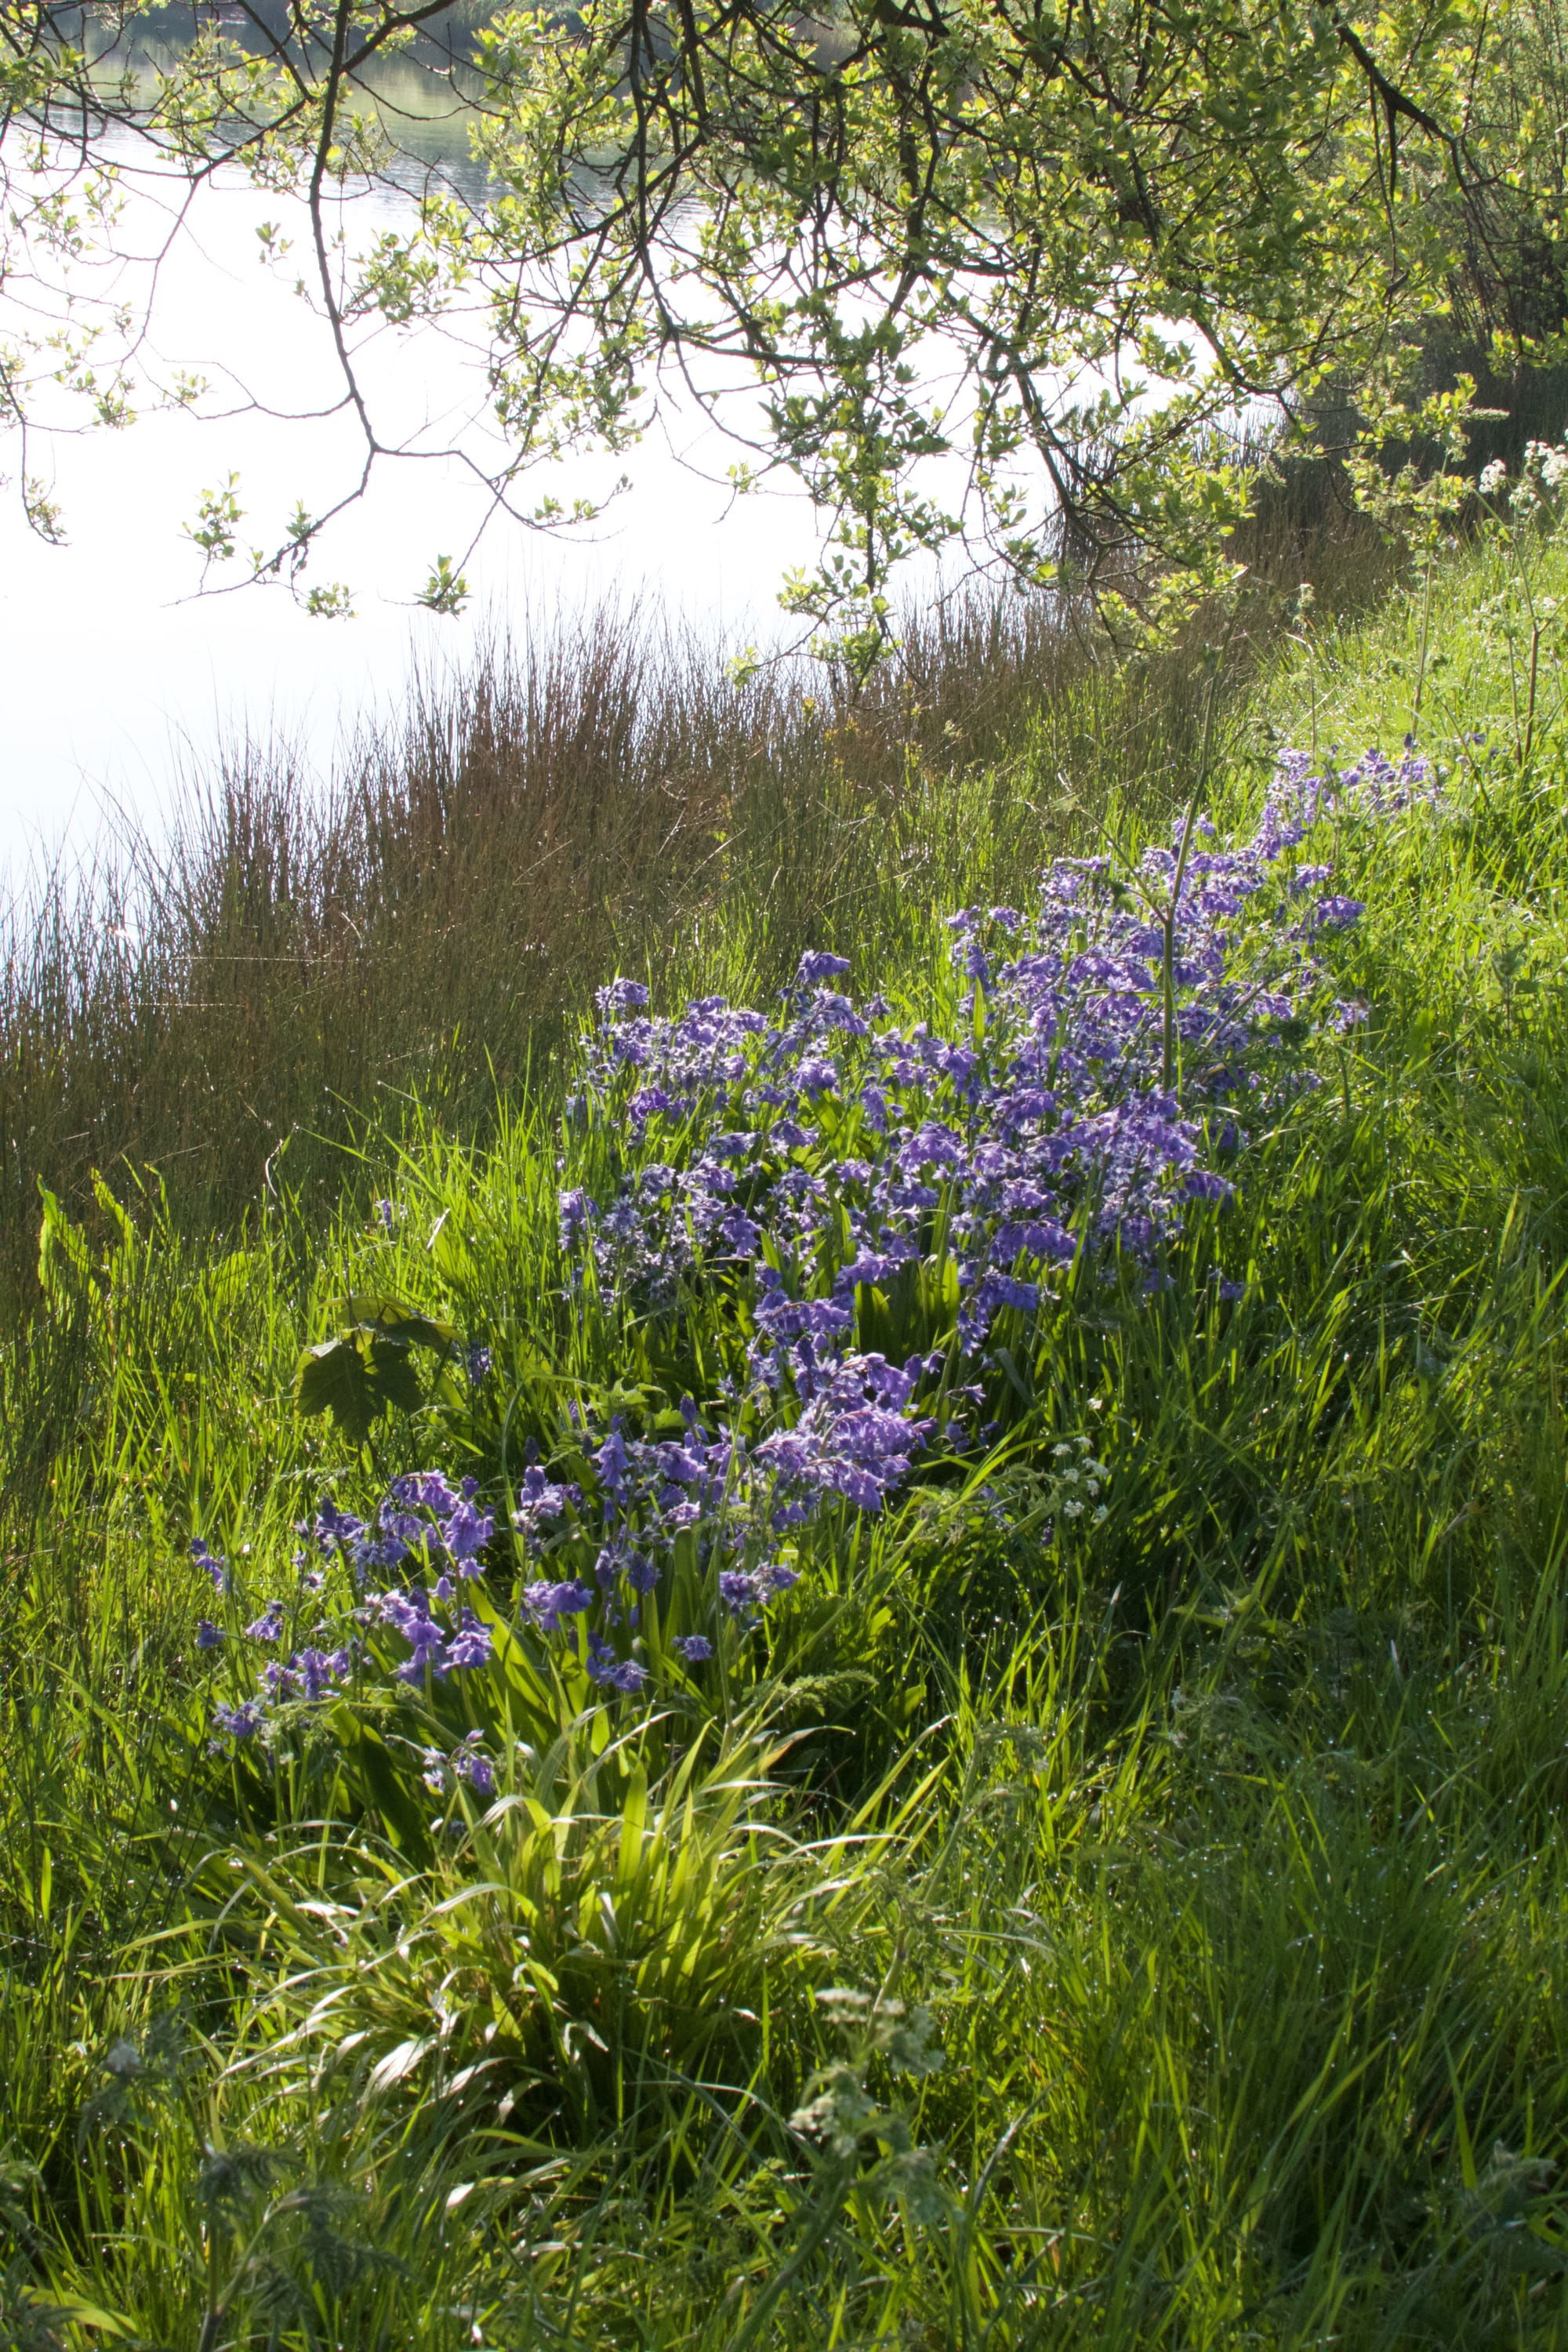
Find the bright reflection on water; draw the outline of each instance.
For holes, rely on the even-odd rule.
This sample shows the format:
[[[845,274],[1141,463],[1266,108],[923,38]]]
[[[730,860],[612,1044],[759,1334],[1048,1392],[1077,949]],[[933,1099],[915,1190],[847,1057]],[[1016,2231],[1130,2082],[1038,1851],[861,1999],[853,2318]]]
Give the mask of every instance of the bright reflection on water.
[[[280,587],[199,595],[200,557],[182,532],[202,496],[237,472],[241,545],[275,549],[297,504],[318,515],[356,478],[363,452],[323,326],[293,289],[310,261],[307,215],[235,173],[202,188],[159,275],[153,354],[165,383],[180,369],[210,379],[209,415],[153,413],[124,433],[63,437],[31,460],[63,511],[69,544],[49,549],[26,531],[14,498],[0,498],[0,669],[6,709],[0,781],[0,877],[37,848],[87,852],[111,806],[153,826],[183,778],[212,773],[219,748],[250,737],[282,738],[319,774],[359,725],[395,714],[411,674],[462,665],[487,637],[519,637],[605,600],[690,626],[722,651],[798,643],[802,630],[776,604],[783,576],[817,553],[817,516],[788,478],[736,501],[726,477],[746,448],[713,427],[691,394],[666,383],[658,424],[623,457],[578,459],[529,475],[514,493],[518,506],[605,495],[624,471],[632,485],[586,532],[548,536],[500,516],[469,556],[489,495],[469,468],[440,453],[458,445],[494,470],[502,451],[490,420],[479,337],[451,324],[373,331],[358,347],[358,371],[380,437],[410,453],[381,463],[365,499],[335,524],[307,578],[351,585],[354,618],[310,619]],[[389,67],[376,93],[401,154],[401,189],[434,176],[473,203],[483,178],[469,158],[461,100],[450,87],[405,61]],[[95,284],[100,297],[133,300],[146,290],[145,258],[165,242],[170,209],[142,186],[131,197],[119,244],[143,261]],[[412,196],[391,185],[345,201],[341,223],[351,253],[407,217]],[[441,554],[462,563],[473,597],[458,617],[433,617],[414,602]],[[922,468],[921,488],[951,512],[965,500],[961,399],[949,416],[954,453]],[[1037,387],[1048,401],[1093,398],[1115,370],[1065,373]],[[286,264],[268,264],[257,232],[268,221],[293,241]],[[896,584],[905,599],[933,589],[937,568],[921,559]],[[943,381],[930,351],[912,355],[931,393]],[[749,384],[725,417],[743,425],[758,397]],[[0,435],[0,472],[16,470],[16,453]]]
[[[12,496],[0,508],[0,622],[5,712],[0,795],[0,863],[13,865],[36,843],[86,849],[110,801],[154,821],[181,772],[208,766],[219,740],[278,730],[321,769],[355,720],[392,709],[413,666],[461,662],[487,630],[513,630],[609,594],[657,606],[730,645],[780,643],[792,629],[774,602],[782,573],[813,556],[816,520],[802,495],[773,491],[732,505],[724,472],[735,453],[688,400],[625,459],[584,461],[529,478],[521,502],[603,491],[624,468],[634,485],[585,539],[544,537],[500,519],[466,567],[475,597],[462,616],[437,619],[412,604],[437,553],[459,558],[485,512],[485,492],[463,468],[437,456],[385,464],[363,504],[344,518],[307,576],[351,583],[356,618],[311,620],[279,588],[196,597],[200,560],[181,530],[203,492],[238,472],[243,542],[275,546],[297,501],[317,512],[357,471],[360,446],[349,417],[149,415],[125,432],[59,439],[35,471],[52,471],[69,544],[51,550],[26,531]],[[257,228],[271,219],[305,249],[304,216],[237,177],[203,191],[161,278],[154,344],[163,368],[194,370],[291,416],[336,403],[342,391],[320,323],[263,259]],[[430,327],[380,334],[364,350],[363,373],[384,436],[434,447],[484,433],[485,383],[473,350]],[[347,210],[352,243],[366,243],[404,209],[390,191],[362,195]],[[158,208],[138,196],[126,232],[141,247],[157,242]],[[461,156],[450,131],[426,131],[416,142],[432,162]]]

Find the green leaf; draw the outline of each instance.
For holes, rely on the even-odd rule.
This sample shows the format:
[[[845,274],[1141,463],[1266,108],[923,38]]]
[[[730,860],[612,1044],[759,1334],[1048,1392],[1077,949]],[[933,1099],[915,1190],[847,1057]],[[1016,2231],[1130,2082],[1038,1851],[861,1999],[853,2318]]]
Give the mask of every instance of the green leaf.
[[[395,1850],[413,1858],[427,1855],[430,1846],[425,1810],[416,1803],[399,1766],[376,1727],[342,1709],[333,1720],[341,1746],[351,1760],[381,1819],[381,1828]]]
[[[377,1401],[376,1411],[399,1410],[411,1412],[419,1409],[424,1401],[424,1391],[416,1371],[404,1346],[386,1340],[373,1341],[370,1350],[370,1387]]]
[[[52,2315],[64,2318],[81,2327],[90,2328],[120,2338],[130,2338],[136,2333],[132,2322],[90,2302],[71,2294],[62,2296],[51,2295],[47,2308]]]
[[[90,1284],[90,1258],[85,1236],[66,1213],[57,1196],[39,1182],[42,1205],[38,1264],[39,1285],[52,1305],[60,1306],[79,1296]]]
[[[372,1339],[368,1345],[357,1331],[321,1343],[306,1351],[297,1370],[294,1390],[297,1409],[306,1416],[328,1412],[352,1443],[363,1444],[375,1419],[391,1411],[415,1412],[426,1402],[422,1385],[404,1343],[385,1338]]]
[[[327,1412],[353,1444],[363,1444],[379,1408],[372,1390],[369,1367],[355,1338],[338,1338],[309,1349],[301,1359],[295,1377],[294,1394],[297,1410],[306,1417]]]
[[[351,1327],[375,1339],[386,1339],[401,1345],[417,1344],[443,1349],[457,1346],[460,1335],[453,1325],[414,1310],[394,1297],[384,1294],[353,1294],[344,1303],[344,1313]]]

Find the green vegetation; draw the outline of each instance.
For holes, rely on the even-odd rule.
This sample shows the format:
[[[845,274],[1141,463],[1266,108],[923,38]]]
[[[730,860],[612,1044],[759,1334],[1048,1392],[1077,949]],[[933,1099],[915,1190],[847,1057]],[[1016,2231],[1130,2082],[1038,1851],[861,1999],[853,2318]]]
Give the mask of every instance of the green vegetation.
[[[184,1232],[236,1231],[268,1181],[313,1203],[338,1198],[351,1168],[341,1149],[367,1119],[394,1135],[411,1092],[452,1132],[478,1136],[530,1076],[536,1087],[596,987],[615,970],[647,975],[667,1002],[689,986],[767,998],[807,948],[829,941],[866,971],[914,971],[935,951],[942,915],[969,897],[1028,898],[1043,856],[1111,796],[1160,810],[1179,797],[1201,745],[1205,684],[1191,646],[1132,669],[1107,660],[1089,601],[974,598],[910,620],[900,656],[858,694],[813,665],[730,686],[710,652],[612,612],[537,628],[414,699],[401,728],[365,737],[327,793],[316,793],[284,744],[247,743],[216,779],[199,779],[165,833],[105,835],[91,872],[43,876],[0,919],[0,1129],[13,1142],[0,1167],[0,1298],[35,1296],[38,1181],[91,1226],[98,1217],[91,1176],[155,1169],[171,1217]],[[1324,617],[1361,610],[1392,567],[1365,519],[1338,516],[1316,477],[1303,475],[1249,527],[1241,546],[1254,584],[1226,640],[1225,740],[1243,682],[1288,634],[1303,580]]]
[[[606,1699],[533,1650],[490,1796],[419,1765],[446,1696],[284,1712],[269,1748],[209,1748],[212,1700],[243,1687],[243,1661],[195,1641],[213,1588],[188,1557],[193,1537],[226,1554],[246,1602],[291,1589],[292,1528],[325,1488],[363,1510],[396,1470],[476,1467],[497,1493],[510,1439],[564,1404],[654,1412],[659,1318],[572,1302],[556,1234],[563,1048],[549,1035],[477,1143],[451,1106],[483,1066],[482,995],[441,1064],[294,1185],[282,1151],[248,1216],[116,1175],[91,1210],[47,1208],[37,1295],[0,1363],[5,1516],[0,1562],[0,2223],[5,2248],[0,2342],[16,2346],[911,2347],[1555,2346],[1568,2339],[1568,1859],[1561,1822],[1568,1722],[1568,1437],[1563,1427],[1568,1014],[1566,548],[1526,529],[1485,534],[1368,622],[1301,609],[1222,708],[1208,809],[1224,834],[1256,809],[1275,748],[1396,745],[1413,721],[1445,777],[1440,802],[1336,843],[1337,885],[1366,903],[1336,962],[1369,1021],[1308,1048],[1318,1081],[1252,1124],[1229,1204],[1194,1216],[1156,1292],[1132,1277],[1041,1307],[1005,1445],[916,1473],[878,1515],[822,1522],[806,1572],[713,1683]],[[768,903],[761,850],[652,965],[658,987],[769,985],[805,940],[855,953],[854,984],[916,1010],[952,1003],[941,916],[1037,868],[1046,847],[1166,832],[1201,769],[1203,694],[1163,776],[1153,751],[1125,795],[1088,711],[1164,709],[1146,675],[1090,669],[1013,697],[1006,740],[944,766],[939,730],[858,797],[854,754],[796,775],[844,893]],[[297,1364],[363,1297],[391,1298],[491,1346],[489,1380],[423,1373],[430,1402],[376,1420],[364,1451],[292,1402]],[[1048,1448],[1087,1433],[1110,1472],[1104,1525],[1047,1524]],[[724,1356],[721,1285],[687,1302],[687,1344]],[[651,957],[658,908],[634,906],[627,934]],[[609,937],[595,912],[564,1005]]]
[[[220,474],[184,520],[202,583],[280,583],[322,619],[352,612],[355,583],[319,576],[344,510],[405,460],[450,457],[489,493],[445,551],[408,549],[403,592],[439,614],[466,604],[468,555],[495,517],[566,528],[602,512],[609,480],[556,468],[562,457],[626,457],[653,425],[697,406],[733,442],[736,499],[782,477],[809,496],[824,530],[818,560],[781,583],[781,601],[818,645],[863,680],[893,648],[891,587],[909,558],[950,550],[1017,586],[1089,593],[1121,644],[1152,636],[1228,583],[1229,534],[1250,509],[1255,469],[1227,454],[1244,414],[1264,414],[1293,455],[1425,433],[1417,379],[1481,363],[1506,380],[1563,361],[1564,62],[1560,11],[1547,0],[1346,8],[1202,0],[1110,13],[1043,0],[842,0],[804,12],[788,0],[603,0],[478,12],[470,0],[271,0],[264,10],[223,0],[13,0],[0,21],[0,130],[28,159],[16,205],[0,226],[0,278],[16,316],[0,356],[2,409],[33,443],[65,425],[123,426],[160,405],[223,418],[232,391],[162,361],[164,289],[132,221],[140,199],[174,204],[171,251],[201,230],[186,198],[228,182],[263,192],[258,261],[304,302],[353,437],[307,504]],[[372,361],[376,340],[448,331],[483,362],[485,432],[428,421],[412,441]],[[31,461],[14,482],[30,527],[58,540],[69,519]],[[394,201],[356,215],[353,201],[373,188]]]

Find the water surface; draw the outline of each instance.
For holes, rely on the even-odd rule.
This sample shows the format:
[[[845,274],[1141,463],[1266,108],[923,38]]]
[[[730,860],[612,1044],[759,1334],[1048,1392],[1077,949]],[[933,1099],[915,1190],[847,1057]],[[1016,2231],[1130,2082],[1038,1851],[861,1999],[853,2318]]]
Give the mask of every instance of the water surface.
[[[459,557],[486,517],[487,494],[466,468],[433,453],[453,439],[495,453],[478,346],[438,327],[380,331],[362,351],[363,375],[383,435],[407,442],[411,455],[381,467],[364,501],[343,520],[307,575],[353,587],[353,620],[311,619],[279,587],[201,594],[200,558],[182,532],[202,494],[237,471],[246,537],[272,547],[297,499],[316,512],[356,474],[361,446],[347,415],[310,416],[342,392],[321,327],[291,289],[297,265],[268,268],[257,231],[270,220],[304,247],[304,215],[234,173],[201,190],[161,276],[153,341],[159,362],[209,377],[208,415],[150,414],[124,431],[58,437],[33,467],[51,478],[69,539],[51,548],[28,532],[13,499],[0,506],[0,622],[5,716],[0,744],[0,859],[12,864],[36,842],[85,848],[113,804],[154,820],[183,769],[210,767],[219,740],[279,730],[321,768],[355,721],[394,707],[414,664],[462,663],[486,632],[537,626],[552,611],[615,594],[686,619],[730,645],[777,643],[787,630],[775,593],[785,568],[810,562],[817,539],[810,506],[799,491],[763,492],[735,504],[724,475],[734,452],[689,401],[677,401],[627,459],[583,459],[530,477],[524,500],[605,494],[625,469],[634,485],[587,533],[551,537],[499,519],[465,567],[474,597],[457,618],[427,615],[414,602],[437,553]],[[437,166],[478,194],[457,116],[422,132],[410,169]],[[344,205],[344,226],[356,244],[407,218],[411,198],[382,188]],[[145,193],[132,201],[123,240],[143,255],[157,249],[168,225],[167,206]]]

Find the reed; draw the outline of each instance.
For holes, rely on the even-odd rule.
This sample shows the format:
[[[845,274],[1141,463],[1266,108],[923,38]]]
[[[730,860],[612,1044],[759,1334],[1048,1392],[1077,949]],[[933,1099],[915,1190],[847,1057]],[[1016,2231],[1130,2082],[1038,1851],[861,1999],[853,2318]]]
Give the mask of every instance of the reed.
[[[326,1204],[354,1170],[341,1148],[416,1091],[460,1132],[480,1137],[526,1074],[543,1086],[564,1033],[606,971],[642,973],[658,989],[771,990],[809,944],[877,956],[889,969],[923,954],[942,912],[973,896],[1024,896],[1047,851],[1092,828],[1110,803],[1147,809],[1176,796],[1198,751],[1205,693],[1188,646],[1148,664],[1110,662],[1077,603],[969,594],[911,620],[899,657],[860,692],[804,663],[765,670],[736,686],[714,648],[623,608],[558,617],[484,648],[463,674],[416,683],[396,724],[364,733],[324,782],[280,740],[237,741],[178,796],[166,831],[110,824],[85,864],[33,873],[0,913],[0,1296],[20,1308],[31,1296],[40,1183],[92,1217],[91,1173],[154,1175],[182,1226],[237,1233],[286,1159],[289,1184]],[[1332,513],[1319,484],[1275,497],[1247,547],[1258,585],[1228,641],[1222,715],[1289,622],[1289,591],[1315,570],[1326,611],[1364,604],[1389,575],[1386,552]]]

